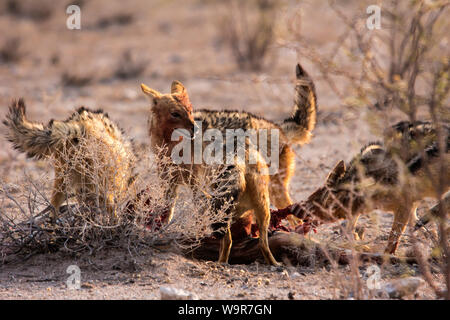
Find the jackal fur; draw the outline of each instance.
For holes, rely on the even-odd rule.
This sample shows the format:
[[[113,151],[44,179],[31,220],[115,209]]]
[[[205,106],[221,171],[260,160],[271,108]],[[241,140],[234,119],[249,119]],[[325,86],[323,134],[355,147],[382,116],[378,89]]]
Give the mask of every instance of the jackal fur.
[[[329,174],[324,185],[316,190],[299,208],[299,217],[310,216],[324,222],[331,222],[340,219],[349,219],[348,227],[357,239],[358,235],[354,232],[356,223],[361,214],[370,212],[375,209],[380,209],[395,214],[392,227],[385,252],[394,254],[398,246],[400,238],[409,222],[413,223],[417,219],[416,210],[421,200],[426,197],[436,197],[437,193],[435,185],[443,171],[447,191],[450,183],[450,157],[449,153],[450,141],[450,127],[443,123],[443,128],[445,145],[444,150],[440,150],[435,128],[432,123],[423,121],[414,123],[404,121],[398,123],[385,132],[384,143],[371,143],[364,147],[347,165],[342,161],[338,162],[334,168]],[[444,160],[444,171],[439,167]]]
[[[15,149],[25,153],[28,157],[38,159],[53,158],[55,174],[51,199],[53,218],[56,218],[60,207],[66,199],[70,198],[70,191],[74,192],[80,204],[96,206],[100,209],[106,209],[110,214],[114,214],[116,207],[134,180],[133,170],[135,158],[131,140],[127,138],[114,122],[109,119],[108,115],[101,110],[92,111],[82,106],[67,119],[63,121],[52,120],[46,125],[28,120],[26,116],[26,107],[23,99],[19,99],[10,105],[8,114],[3,122],[7,128],[7,138],[13,145]]]
[[[155,152],[159,151],[161,147],[166,147],[167,156],[171,154],[173,147],[180,141],[171,141],[172,132],[179,128],[188,129],[192,134],[195,130],[195,122],[201,122],[203,131],[211,128],[218,129],[225,134],[225,129],[257,129],[279,129],[279,171],[275,174],[269,175],[267,171],[268,164],[258,151],[246,149],[246,159],[250,156],[249,152],[256,152],[257,164],[249,164],[247,160],[244,164],[222,165],[227,167],[222,175],[213,186],[210,194],[221,195],[214,200],[213,209],[218,210],[228,203],[233,203],[228,210],[229,219],[224,223],[217,223],[212,225],[215,235],[222,238],[219,253],[219,262],[227,263],[232,243],[230,225],[233,220],[248,214],[253,213],[260,230],[260,246],[264,257],[267,262],[274,265],[278,265],[269,248],[267,231],[270,219],[270,203],[279,208],[284,208],[292,203],[288,189],[290,181],[294,172],[294,153],[291,147],[295,144],[301,145],[309,142],[316,122],[317,102],[314,85],[311,79],[301,66],[297,64],[296,71],[296,91],[294,111],[292,115],[280,123],[276,123],[247,112],[226,110],[216,111],[204,109],[193,110],[185,87],[177,80],[172,83],[170,94],[162,94],[142,84],[142,91],[151,99],[151,108],[149,124],[149,133],[151,137],[151,145]],[[195,165],[176,165],[186,170],[163,178],[170,180],[171,187],[167,194],[168,198],[173,199],[170,213],[172,217],[178,186],[182,184],[189,184],[194,193],[202,194],[204,190],[197,190],[197,181],[208,176],[208,166],[204,164]],[[269,138],[267,149],[271,150],[271,142]]]

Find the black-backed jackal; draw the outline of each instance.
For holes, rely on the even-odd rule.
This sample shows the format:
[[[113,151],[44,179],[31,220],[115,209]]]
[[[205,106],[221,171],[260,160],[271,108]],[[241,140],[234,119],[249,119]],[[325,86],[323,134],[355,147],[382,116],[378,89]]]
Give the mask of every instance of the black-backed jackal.
[[[39,159],[50,157],[54,159],[55,176],[51,199],[51,204],[53,208],[53,219],[57,216],[60,207],[65,200],[69,198],[68,192],[74,191],[80,204],[97,206],[101,209],[106,209],[112,216],[115,212],[115,207],[133,182],[134,153],[132,143],[110,119],[107,114],[100,110],[94,111],[81,107],[66,120],[62,121],[52,120],[46,125],[29,121],[25,116],[26,108],[23,98],[12,102],[5,120],[2,122],[8,127],[7,138],[19,151],[26,153],[28,157]]]
[[[246,161],[250,156],[254,156],[258,159],[255,164],[251,164],[247,161],[243,164],[224,165],[226,169],[221,177],[217,177],[217,182],[213,187],[212,194],[222,194],[214,200],[213,209],[218,210],[226,203],[232,203],[228,213],[231,218],[227,222],[213,224],[215,235],[222,237],[219,255],[219,262],[227,263],[232,243],[230,228],[231,220],[236,219],[246,214],[254,213],[260,232],[260,246],[265,259],[269,264],[278,265],[269,248],[267,231],[270,219],[270,203],[279,208],[284,208],[292,203],[288,189],[291,178],[294,172],[294,153],[291,147],[294,144],[304,144],[310,141],[311,134],[316,122],[317,102],[314,85],[311,79],[301,66],[297,64],[296,71],[296,87],[295,108],[293,114],[281,123],[275,123],[247,112],[233,111],[193,110],[185,87],[178,81],[173,81],[170,94],[162,94],[144,85],[141,86],[143,91],[151,100],[151,114],[149,122],[149,130],[152,148],[157,152],[163,147],[167,147],[167,155],[171,154],[173,147],[180,141],[172,141],[171,137],[173,130],[181,128],[188,129],[192,134],[195,130],[196,123],[200,123],[203,131],[210,129],[219,129],[224,135],[227,129],[259,130],[264,129],[268,130],[275,129],[279,131],[279,171],[275,174],[269,175],[267,171],[268,164],[258,151],[253,150],[256,154],[249,155],[250,151],[246,148]],[[191,165],[176,165],[185,169],[178,174],[168,176],[163,178],[169,179],[171,187],[167,194],[168,198],[173,199],[170,216],[172,216],[178,186],[186,183],[190,185],[194,193],[201,194],[203,190],[196,190],[196,180],[207,177],[208,166],[204,164],[195,164]],[[267,149],[271,149],[271,142],[269,137]]]
[[[375,209],[381,209],[394,214],[394,218],[392,227],[385,252],[394,254],[398,246],[400,237],[404,232],[408,223],[417,220],[416,211],[419,201],[426,197],[437,197],[436,184],[441,174],[446,181],[445,186],[447,191],[450,186],[450,157],[449,153],[450,143],[450,127],[444,124],[443,129],[445,145],[445,150],[439,151],[435,127],[430,122],[417,122],[413,124],[408,122],[400,122],[387,130],[383,143],[371,143],[364,147],[358,155],[346,166],[344,161],[340,161],[328,175],[325,185],[316,190],[298,209],[298,217],[308,217],[325,222],[331,222],[341,219],[349,219],[348,227],[357,239],[359,237],[354,231],[357,220],[360,214],[369,212]],[[444,163],[444,171],[440,166]],[[449,202],[447,197],[444,202]]]

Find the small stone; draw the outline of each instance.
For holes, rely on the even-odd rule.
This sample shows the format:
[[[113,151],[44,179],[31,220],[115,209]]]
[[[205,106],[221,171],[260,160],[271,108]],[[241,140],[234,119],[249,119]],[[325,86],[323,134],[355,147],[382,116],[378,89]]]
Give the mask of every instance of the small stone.
[[[262,285],[262,279],[260,278],[257,279],[257,284],[255,285],[260,286]]]
[[[169,61],[172,63],[180,63],[184,60],[183,59],[180,55],[174,54],[169,57]]]
[[[417,290],[424,282],[424,280],[418,277],[409,277],[407,278],[397,279],[389,282],[383,286],[382,291],[386,292],[390,298],[395,299],[400,299],[406,296],[414,294]]]
[[[189,292],[181,289],[168,287],[160,287],[160,290],[161,300],[198,300],[198,296],[194,293]]]
[[[173,282],[170,277],[165,277],[163,280],[164,283],[169,283],[167,284],[173,283]]]
[[[295,298],[295,292],[290,291],[288,294],[288,298],[291,300],[294,300]]]
[[[291,279],[296,279],[301,277],[301,275],[297,272],[293,272],[290,276]]]
[[[287,270],[283,270],[283,272],[281,272],[282,277],[286,279],[289,279],[289,274]]]

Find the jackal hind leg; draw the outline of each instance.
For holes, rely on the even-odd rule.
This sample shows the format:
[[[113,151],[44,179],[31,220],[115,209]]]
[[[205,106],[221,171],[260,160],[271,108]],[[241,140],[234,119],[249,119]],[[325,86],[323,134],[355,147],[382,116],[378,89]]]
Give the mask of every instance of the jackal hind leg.
[[[222,238],[220,244],[219,257],[218,262],[221,263],[228,263],[228,261],[232,245],[232,237],[230,227],[228,224],[225,231],[225,235]]]
[[[218,263],[228,263],[229,255],[231,250],[232,244],[232,237],[230,228],[231,220],[231,212],[227,213],[230,217],[225,218],[225,221],[215,222],[210,226],[213,230],[213,235],[216,239],[220,239],[220,245]],[[232,211],[228,210],[226,211]]]
[[[269,188],[270,194],[270,200],[271,204],[275,206],[278,209],[282,209],[287,207],[292,204],[292,201],[288,190],[288,186],[283,183],[283,179],[277,175],[270,178],[270,184]]]
[[[270,220],[270,212],[269,185],[269,180],[268,176],[256,174],[251,174],[246,177],[247,186],[251,191],[249,193],[254,211],[254,213],[259,230],[259,242],[262,253],[267,263],[277,266],[280,265],[273,256],[270,249],[268,239],[268,231]]]
[[[356,214],[358,215],[353,216],[348,220],[347,229],[347,233],[352,236],[354,240],[358,241],[362,239],[362,237],[356,230],[356,225],[358,220],[360,216],[360,214]]]
[[[275,206],[276,208],[281,209],[285,208],[293,203],[290,196],[289,191],[289,187],[290,181],[294,173],[295,169],[295,155],[290,147],[285,146],[280,154],[278,173],[270,176],[270,183],[269,187],[270,197],[271,204]]]
[[[400,206],[394,213],[394,218],[391,231],[388,240],[388,244],[384,253],[395,254],[399,244],[400,239],[404,232],[410,219],[416,216],[417,204],[413,204],[411,207],[405,206]]]

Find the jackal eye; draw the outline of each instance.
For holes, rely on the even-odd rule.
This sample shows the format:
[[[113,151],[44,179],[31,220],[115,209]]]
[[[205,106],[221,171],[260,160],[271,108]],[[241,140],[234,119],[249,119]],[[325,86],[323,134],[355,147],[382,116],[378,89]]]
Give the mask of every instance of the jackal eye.
[[[181,114],[177,112],[172,112],[171,115],[173,118],[181,118]]]

